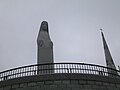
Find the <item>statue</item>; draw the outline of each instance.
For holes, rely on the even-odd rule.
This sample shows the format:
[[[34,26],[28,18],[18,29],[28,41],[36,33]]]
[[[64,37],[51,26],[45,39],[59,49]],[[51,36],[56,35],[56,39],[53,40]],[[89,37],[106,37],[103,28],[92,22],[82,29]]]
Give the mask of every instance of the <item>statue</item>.
[[[50,63],[54,63],[53,56],[53,42],[51,40],[49,35],[48,24],[46,21],[43,21],[41,24],[40,29],[37,40],[38,49],[37,58],[37,64],[43,64]],[[44,71],[41,72],[40,70],[42,70],[42,68],[47,69],[49,69],[47,72],[50,73],[49,71],[51,70],[52,74],[53,72],[52,68],[53,70],[53,66],[49,67],[51,66],[47,67],[44,67],[46,66],[42,67],[42,65],[40,65],[38,69],[39,69],[39,70],[39,74],[44,73],[47,71],[44,72]]]

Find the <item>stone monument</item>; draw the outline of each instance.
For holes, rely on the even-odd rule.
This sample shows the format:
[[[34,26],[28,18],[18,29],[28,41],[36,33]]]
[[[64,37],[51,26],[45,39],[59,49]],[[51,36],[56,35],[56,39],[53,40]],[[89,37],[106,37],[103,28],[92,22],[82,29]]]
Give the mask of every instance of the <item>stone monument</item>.
[[[38,51],[37,55],[38,53],[37,58],[37,62],[38,64],[53,63],[54,62],[53,59],[53,43],[50,38],[48,27],[48,23],[45,21],[44,20],[41,24],[40,30],[38,35],[37,42],[38,47]]]
[[[38,53],[37,58],[37,64],[42,64],[39,66],[38,67],[38,74],[43,74],[52,73],[55,71],[53,70],[54,68],[53,64],[48,66],[47,64],[54,63],[53,56],[53,43],[50,38],[48,27],[48,23],[45,21],[44,20],[41,24],[37,40],[38,50],[38,51],[37,55]],[[42,65],[43,63],[45,65]]]

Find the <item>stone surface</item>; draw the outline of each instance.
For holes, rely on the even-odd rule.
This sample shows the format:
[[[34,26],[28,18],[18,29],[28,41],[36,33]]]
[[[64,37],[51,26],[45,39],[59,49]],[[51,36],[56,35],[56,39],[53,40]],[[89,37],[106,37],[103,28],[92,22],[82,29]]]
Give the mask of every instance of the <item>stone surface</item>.
[[[4,81],[0,82],[0,90],[120,90],[120,78],[115,78],[105,77],[94,75],[89,75],[73,74],[55,74],[53,75],[40,75],[28,77],[18,78],[11,80]],[[66,76],[68,77],[65,77]]]

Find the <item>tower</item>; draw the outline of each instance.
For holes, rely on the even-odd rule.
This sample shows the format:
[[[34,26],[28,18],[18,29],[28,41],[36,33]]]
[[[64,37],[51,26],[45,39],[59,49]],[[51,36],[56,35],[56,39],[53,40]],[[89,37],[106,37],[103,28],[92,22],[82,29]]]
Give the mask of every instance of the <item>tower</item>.
[[[38,53],[37,58],[37,64],[54,63],[52,62],[54,62],[53,59],[53,43],[50,38],[48,26],[48,23],[45,21],[44,20],[41,24],[38,36],[37,41],[38,48],[38,52],[37,55]]]
[[[115,66],[114,64],[107,45],[104,36],[102,31],[103,44],[105,49],[105,54],[107,62],[108,61],[107,65],[109,65],[109,68],[107,67],[102,66],[93,64],[81,63],[53,63],[53,45],[49,35],[48,28],[48,23],[45,21],[43,21],[41,25],[40,30],[38,37],[37,44],[38,42],[38,64],[26,66],[19,67],[12,69],[0,72],[0,90],[120,90],[120,71],[116,70],[115,71]],[[113,66],[111,64],[112,62]],[[117,72],[118,74],[118,75],[116,74]]]

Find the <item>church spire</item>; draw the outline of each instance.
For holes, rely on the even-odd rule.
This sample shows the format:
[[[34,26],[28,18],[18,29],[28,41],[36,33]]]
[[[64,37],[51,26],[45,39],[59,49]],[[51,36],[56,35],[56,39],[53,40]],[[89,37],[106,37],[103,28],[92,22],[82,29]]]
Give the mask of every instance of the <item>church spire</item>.
[[[104,35],[102,28],[101,30],[100,28],[102,37],[103,42],[104,50],[106,62],[106,66],[108,67],[116,70],[116,68],[113,60],[110,52],[106,41]],[[114,72],[110,70],[108,70],[108,73],[112,73],[116,74],[118,73],[114,71]]]

